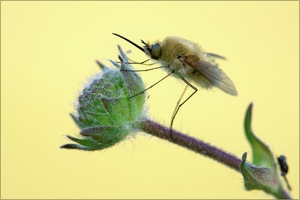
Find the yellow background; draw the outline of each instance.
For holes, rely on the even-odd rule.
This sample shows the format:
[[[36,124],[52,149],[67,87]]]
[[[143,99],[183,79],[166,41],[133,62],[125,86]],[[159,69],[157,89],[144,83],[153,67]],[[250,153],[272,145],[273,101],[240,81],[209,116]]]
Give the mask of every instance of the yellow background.
[[[120,2],[1,2],[1,198],[175,198],[273,198],[261,191],[247,192],[243,187],[242,175],[212,160],[146,134],[141,133],[111,148],[102,151],[90,152],[60,149],[59,146],[69,142],[63,135],[69,134],[74,136],[80,133],[68,114],[74,111],[74,103],[78,93],[91,75],[100,71],[94,60],[98,59],[108,64],[107,59],[117,59],[117,44],[121,44],[125,50],[132,50],[131,57],[142,62],[146,57],[140,51],[111,33],[115,32],[123,35],[138,43],[140,39],[153,41],[172,34],[197,42],[207,51],[226,56],[228,61],[219,61],[220,66],[233,81],[239,93],[237,97],[230,96],[217,89],[211,91],[201,90],[183,107],[175,121],[175,128],[219,147],[240,157],[245,152],[252,153],[244,135],[243,122],[246,109],[250,102],[254,103],[252,124],[254,132],[269,145],[275,155],[285,154],[291,170],[287,176],[293,189],[291,194],[295,199],[299,197],[299,2]],[[175,105],[184,87],[183,83],[171,77],[147,92],[150,97],[147,101],[149,117],[168,125]],[[151,85],[166,74],[161,69],[141,74],[147,85]]]

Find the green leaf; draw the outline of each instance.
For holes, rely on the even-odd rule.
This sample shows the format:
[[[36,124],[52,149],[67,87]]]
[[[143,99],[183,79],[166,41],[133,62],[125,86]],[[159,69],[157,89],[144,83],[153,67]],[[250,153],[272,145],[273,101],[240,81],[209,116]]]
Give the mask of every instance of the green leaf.
[[[278,172],[276,163],[273,154],[267,145],[263,142],[256,136],[254,134],[251,128],[252,110],[252,104],[250,104],[247,110],[244,124],[246,136],[252,148],[253,160],[252,164],[246,162],[247,153],[244,153],[242,159],[243,161],[240,166],[240,169],[244,178],[244,185],[247,190],[252,190],[256,189],[261,190],[273,195],[278,198],[284,198],[286,194],[282,186]]]
[[[250,104],[247,110],[245,120],[245,130],[246,136],[252,148],[253,156],[253,164],[257,165],[258,166],[262,166],[269,167],[273,169],[275,168],[275,161],[273,157],[273,155],[268,146],[262,142],[259,138],[256,137],[252,131],[251,126],[252,113],[252,109],[253,105],[251,104]]]

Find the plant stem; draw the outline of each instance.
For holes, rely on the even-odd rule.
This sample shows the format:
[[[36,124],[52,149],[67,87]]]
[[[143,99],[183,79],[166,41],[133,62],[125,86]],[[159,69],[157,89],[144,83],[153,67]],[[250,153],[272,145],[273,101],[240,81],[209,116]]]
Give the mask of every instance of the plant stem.
[[[173,143],[201,154],[223,164],[230,168],[240,172],[240,165],[242,162],[242,160],[233,155],[226,152],[216,147],[206,143],[200,140],[184,134],[173,129],[171,135],[170,129],[149,119],[145,119],[140,121],[139,125],[142,131]],[[278,195],[277,198],[291,199],[291,197],[285,190],[281,190]]]
[[[170,129],[153,121],[149,119],[146,119],[140,122],[140,126],[143,131],[147,133],[168,141],[183,147],[194,151],[208,157],[225,165],[230,168],[240,172],[240,165],[242,162],[242,160],[218,148],[204,142],[200,140],[184,134],[173,129],[171,135]]]

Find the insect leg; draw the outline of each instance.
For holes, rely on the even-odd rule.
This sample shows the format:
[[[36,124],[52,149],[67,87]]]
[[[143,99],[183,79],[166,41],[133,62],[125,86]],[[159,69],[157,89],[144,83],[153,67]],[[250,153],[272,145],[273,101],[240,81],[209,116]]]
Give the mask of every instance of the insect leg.
[[[293,190],[292,189],[286,177],[287,176],[283,176],[284,179],[286,183],[289,190]]]
[[[172,139],[172,129],[175,118],[178,112],[182,105],[184,105],[184,103],[185,103],[199,90],[185,79],[183,77],[179,76],[186,84],[194,90],[194,92],[185,99],[182,103],[177,106],[177,109],[176,107],[172,117],[170,127],[170,136]]]
[[[188,85],[186,85],[179,99],[180,100],[178,100],[173,113],[172,115],[172,119],[173,118],[178,107],[186,91],[188,87]]]
[[[167,66],[158,66],[160,67],[149,68],[149,69],[135,70],[134,69],[132,70],[121,69],[121,71],[136,72],[142,72],[149,71],[162,68],[165,68]]]
[[[173,71],[171,71],[171,72],[161,79],[149,87],[142,91],[128,98],[132,98],[140,94],[141,94],[150,89],[165,79],[169,76],[175,72]]]
[[[146,60],[141,62],[137,62],[130,59],[128,60],[132,61],[127,64],[138,64],[151,66],[155,64],[154,62],[152,63],[146,63],[152,59],[148,59]]]
[[[141,62],[137,62],[132,60],[132,59],[129,58],[127,59],[131,61],[126,63],[129,64],[139,64],[144,65],[151,66],[155,64],[154,62],[152,63],[146,63],[152,59],[148,59]],[[116,63],[122,63],[120,61]]]

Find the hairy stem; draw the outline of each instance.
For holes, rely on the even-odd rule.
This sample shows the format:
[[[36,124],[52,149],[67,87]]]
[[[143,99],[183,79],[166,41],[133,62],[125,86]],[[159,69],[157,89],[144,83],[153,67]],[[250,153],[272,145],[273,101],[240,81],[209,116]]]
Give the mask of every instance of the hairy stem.
[[[147,133],[176,144],[183,147],[194,151],[210,158],[214,160],[224,164],[232,169],[236,170],[236,171],[240,172],[240,165],[242,162],[242,160],[218,148],[204,142],[200,140],[184,134],[179,132],[175,130],[172,130],[172,137],[170,133],[170,129],[166,127],[148,119],[146,119],[140,122],[140,126],[143,131]]]
[[[233,155],[226,152],[216,147],[206,143],[200,140],[184,134],[175,130],[172,130],[172,134],[170,133],[170,129],[149,119],[141,120],[139,125],[142,131],[173,143],[201,154],[223,164],[230,168],[240,172],[240,165],[242,162],[242,160]],[[281,190],[278,195],[277,198],[291,199],[291,197],[285,190]]]

